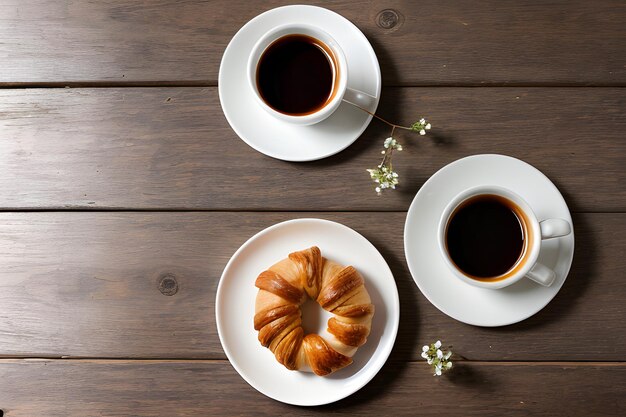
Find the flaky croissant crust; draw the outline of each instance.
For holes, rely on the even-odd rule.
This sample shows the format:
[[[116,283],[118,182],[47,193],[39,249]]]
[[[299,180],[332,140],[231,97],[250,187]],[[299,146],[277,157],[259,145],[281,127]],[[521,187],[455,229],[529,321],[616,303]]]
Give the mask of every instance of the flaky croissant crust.
[[[259,289],[256,302],[254,321],[254,327],[258,332],[258,338],[262,345],[269,348],[279,362],[291,371],[308,367],[317,375],[327,375],[352,363],[352,356],[358,347],[365,343],[370,332],[374,308],[364,284],[364,279],[353,266],[343,266],[323,258],[318,247],[314,246],[308,249],[292,253],[286,258],[261,273],[254,283]],[[332,337],[328,340],[317,334],[304,335],[300,306],[308,297],[316,301],[320,306],[335,315],[328,322],[327,330]]]

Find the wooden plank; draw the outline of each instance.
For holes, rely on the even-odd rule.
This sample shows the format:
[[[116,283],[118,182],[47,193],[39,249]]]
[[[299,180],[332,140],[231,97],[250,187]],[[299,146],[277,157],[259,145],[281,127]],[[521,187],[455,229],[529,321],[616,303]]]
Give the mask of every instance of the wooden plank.
[[[201,358],[214,359],[225,358],[218,339],[214,319],[215,289],[225,264],[239,246],[253,234],[279,221],[302,217],[319,217],[338,221],[360,232],[377,246],[390,265],[399,288],[402,317],[392,361],[419,359],[422,344],[440,338],[461,355],[471,360],[551,360],[626,361],[624,298],[623,272],[626,268],[626,214],[579,214],[574,217],[577,245],[574,265],[566,284],[556,298],[539,314],[519,324],[497,329],[478,328],[457,322],[440,312],[423,297],[413,282],[403,258],[402,235],[405,213],[181,213],[41,212],[41,213],[0,213],[0,342],[0,355],[23,357]],[[160,279],[172,275],[178,283],[178,293],[166,297],[159,290]]]
[[[185,361],[84,361],[48,360],[44,361],[13,360],[0,362],[0,404],[6,417],[103,415],[110,416],[128,415],[139,416],[275,415],[294,414],[305,416],[323,414],[344,414],[374,416],[387,415],[477,416],[528,415],[625,415],[626,364],[604,364],[551,363],[545,364],[487,363],[461,363],[447,376],[435,379],[425,363],[387,364],[370,384],[352,396],[333,404],[309,408],[297,408],[271,400],[249,386],[227,362]]]
[[[408,124],[423,115],[432,121],[434,128],[429,136],[400,132],[397,137],[406,147],[393,163],[401,177],[400,189],[377,199],[366,169],[379,163],[383,139],[390,134],[386,126],[375,120],[357,142],[341,154],[313,163],[287,163],[269,158],[251,149],[232,132],[220,109],[216,88],[126,88],[122,89],[46,89],[0,90],[0,207],[6,209],[39,208],[131,208],[277,210],[406,210],[424,180],[454,159],[477,153],[502,153],[520,158],[536,166],[555,182],[574,211],[626,211],[626,172],[623,168],[626,151],[626,89],[599,88],[385,88],[379,114],[389,119]]]
[[[511,83],[622,84],[626,83],[626,45],[623,41],[626,31],[626,9],[620,0],[527,2],[489,0],[467,6],[462,0],[388,1],[377,0],[347,2],[337,0],[312,2],[342,14],[357,25],[371,41],[381,61],[385,83],[392,85]],[[268,9],[291,3],[285,0],[253,2],[243,0],[191,1],[152,1],[120,0],[114,2],[46,0],[4,0],[0,6],[0,83],[167,82],[191,82],[215,85],[221,56],[231,37],[250,19]]]

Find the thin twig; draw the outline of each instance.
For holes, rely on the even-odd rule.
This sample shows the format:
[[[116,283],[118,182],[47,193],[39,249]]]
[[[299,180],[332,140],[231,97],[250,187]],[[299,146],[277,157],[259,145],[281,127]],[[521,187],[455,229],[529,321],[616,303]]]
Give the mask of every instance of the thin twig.
[[[384,155],[381,162],[376,169],[367,169],[373,181],[377,184],[375,190],[380,195],[382,190],[390,188],[393,190],[398,183],[398,174],[393,171],[392,158],[394,150],[402,151],[402,147],[393,137],[396,128],[415,132],[419,132],[420,135],[424,135],[426,130],[430,130],[430,126],[423,118],[418,122],[415,123],[410,127],[399,125],[392,123],[360,106],[344,98],[343,101],[361,110],[391,127],[391,132],[389,137],[385,140],[382,154]]]
[[[407,130],[411,130],[411,128],[409,127],[404,126],[395,124],[390,122],[379,116],[356,104],[345,99],[343,99],[343,101],[353,106],[354,106],[367,113],[373,117],[387,124],[393,128],[398,128]],[[393,135],[393,130],[392,133]]]

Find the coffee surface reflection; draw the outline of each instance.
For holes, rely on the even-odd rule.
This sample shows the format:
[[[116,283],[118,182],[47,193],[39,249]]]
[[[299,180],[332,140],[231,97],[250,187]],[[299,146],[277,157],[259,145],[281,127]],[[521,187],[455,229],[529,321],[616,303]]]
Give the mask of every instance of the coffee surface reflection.
[[[261,56],[257,69],[257,86],[260,94],[265,103],[278,112],[290,115],[304,115],[314,113],[324,107],[334,96],[336,81],[338,77],[337,66],[332,50],[321,41],[310,36],[299,34],[294,34],[281,37],[268,46]]]

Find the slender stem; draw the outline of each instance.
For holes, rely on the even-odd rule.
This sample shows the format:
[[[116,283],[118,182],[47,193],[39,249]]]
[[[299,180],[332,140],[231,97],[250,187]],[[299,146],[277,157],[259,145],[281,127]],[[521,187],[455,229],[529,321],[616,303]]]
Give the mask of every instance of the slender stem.
[[[394,150],[393,146],[390,146],[389,151],[389,169],[392,170],[393,170],[391,158],[391,154],[392,154]],[[391,138],[393,138],[393,135],[395,130],[397,126],[393,124],[392,129],[390,135]]]
[[[389,156],[389,153],[386,149],[385,151],[385,155],[384,155],[382,160],[380,164],[380,166],[384,166]]]
[[[389,169],[392,169],[391,158],[394,148],[390,147],[385,149],[384,150],[385,153],[380,165],[380,166],[384,166],[386,161],[389,161]],[[393,125],[392,124],[392,128],[390,136],[391,137],[393,138],[393,134],[397,126]]]
[[[343,99],[343,101],[367,113],[373,117],[385,123],[393,128],[393,129],[398,128],[407,130],[411,130],[411,128],[409,127],[404,126],[395,124],[388,121],[377,115],[376,114],[369,111],[356,104],[345,99]],[[393,131],[392,129],[392,133],[393,135]]]

